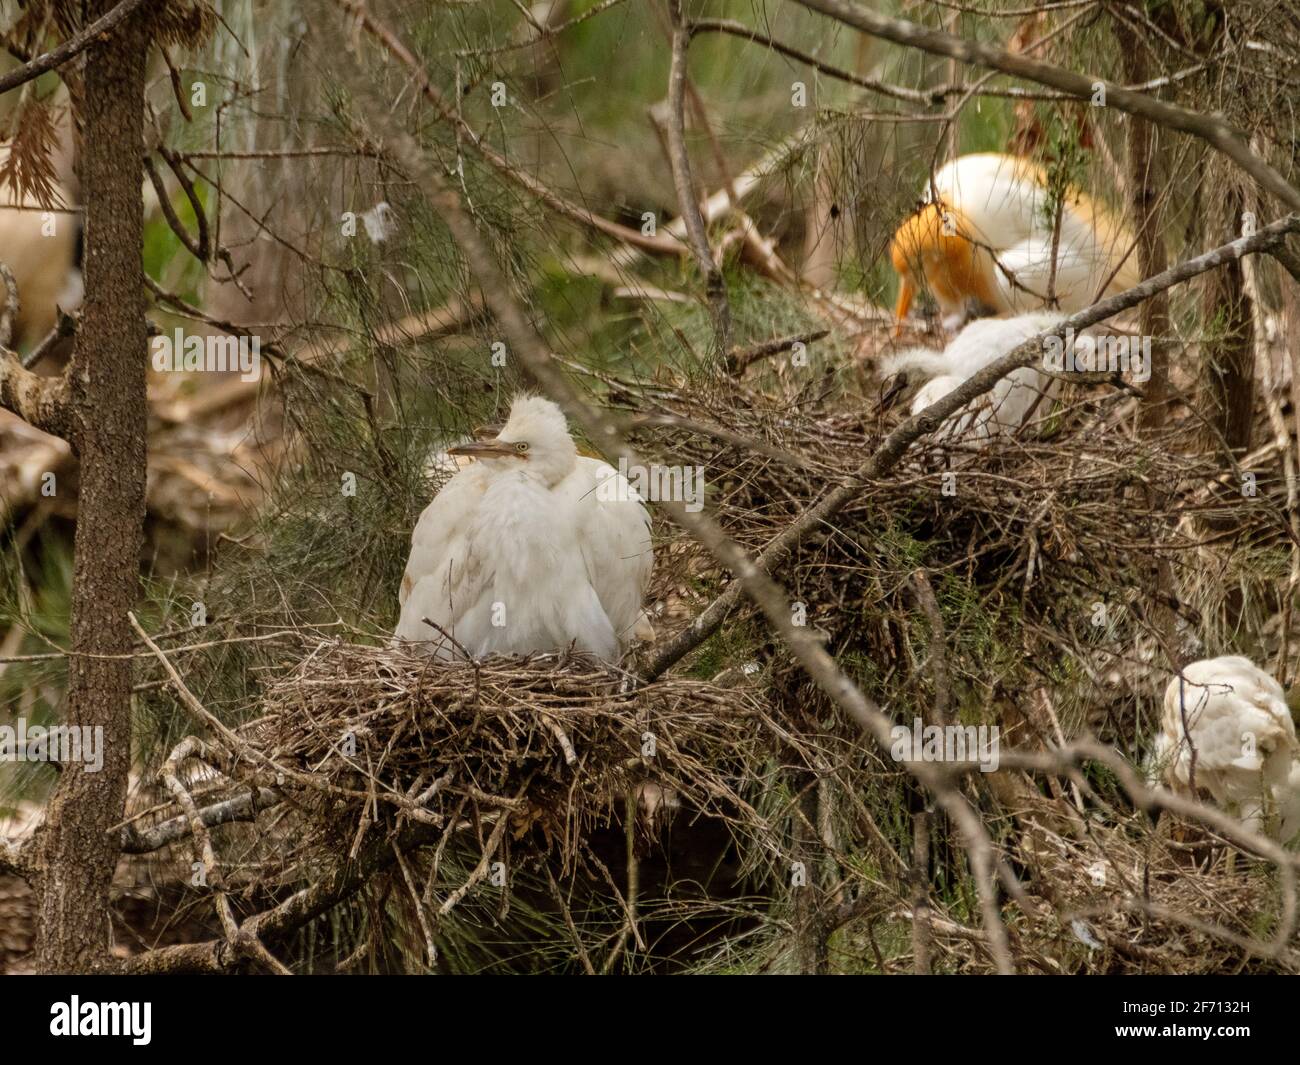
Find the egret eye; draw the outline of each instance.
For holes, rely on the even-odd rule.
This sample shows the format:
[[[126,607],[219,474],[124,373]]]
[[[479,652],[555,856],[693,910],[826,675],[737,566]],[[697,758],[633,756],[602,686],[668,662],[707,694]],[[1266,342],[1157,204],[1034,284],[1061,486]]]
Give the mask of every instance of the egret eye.
[[[520,454],[525,453],[529,450],[529,444],[525,441],[521,441],[514,444],[515,451]]]

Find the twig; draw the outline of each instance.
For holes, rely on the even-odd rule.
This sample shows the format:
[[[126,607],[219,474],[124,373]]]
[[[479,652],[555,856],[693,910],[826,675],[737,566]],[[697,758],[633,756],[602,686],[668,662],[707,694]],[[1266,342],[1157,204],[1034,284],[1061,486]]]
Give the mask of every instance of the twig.
[[[50,353],[61,340],[75,334],[78,320],[77,315],[69,314],[59,307],[57,321],[46,336],[30,351],[21,358],[22,367],[29,370],[40,362],[46,355]]]
[[[761,342],[744,349],[734,348],[727,354],[727,369],[733,374],[740,374],[750,365],[756,361],[791,349],[797,344],[809,344],[822,339],[830,334],[828,329],[819,329]]]
[[[213,827],[229,823],[254,820],[258,813],[279,803],[281,798],[275,791],[265,788],[260,789],[198,809],[197,816],[203,827]],[[193,826],[187,815],[171,818],[150,829],[140,830],[129,824],[121,828],[121,848],[124,853],[133,854],[151,853],[190,834]]]
[[[691,35],[681,9],[681,0],[669,0],[672,21],[671,54],[666,131],[670,163],[680,214],[685,222],[690,247],[698,266],[706,281],[706,292],[714,319],[715,341],[717,352],[723,356],[730,348],[730,310],[721,269],[713,258],[699,206],[685,139],[685,121],[684,114],[688,51]]]
[[[614,223],[564,199],[531,175],[517,168],[491,146],[450,106],[429,79],[422,64],[390,30],[374,18],[361,0],[336,0],[337,4],[380,43],[388,52],[408,69],[421,94],[432,104],[438,116],[457,130],[463,142],[469,144],[495,169],[549,208],[566,218],[644,251],[675,258],[681,256],[686,249],[676,241],[667,238],[643,236],[640,231]]]
[[[52,50],[36,57],[22,66],[0,77],[0,95],[58,67],[91,45],[111,34],[120,23],[149,0],[122,0],[115,7]]]
[[[950,724],[951,689],[946,657],[947,642],[945,628],[933,588],[924,569],[918,569],[912,574],[917,601],[927,621],[930,631],[928,664],[934,675],[935,695],[933,707],[933,721],[927,723]]]
[[[923,809],[912,814],[913,839],[912,886],[912,922],[913,970],[916,975],[930,975],[931,915],[929,901],[929,812]]]

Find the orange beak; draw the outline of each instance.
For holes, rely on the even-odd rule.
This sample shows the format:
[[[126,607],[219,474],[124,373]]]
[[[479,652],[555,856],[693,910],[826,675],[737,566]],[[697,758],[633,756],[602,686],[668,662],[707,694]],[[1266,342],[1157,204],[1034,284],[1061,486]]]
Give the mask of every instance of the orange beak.
[[[915,294],[915,288],[908,276],[904,274],[900,276],[900,283],[895,310],[895,324],[891,334],[895,339],[901,334],[904,320],[910,310]]]

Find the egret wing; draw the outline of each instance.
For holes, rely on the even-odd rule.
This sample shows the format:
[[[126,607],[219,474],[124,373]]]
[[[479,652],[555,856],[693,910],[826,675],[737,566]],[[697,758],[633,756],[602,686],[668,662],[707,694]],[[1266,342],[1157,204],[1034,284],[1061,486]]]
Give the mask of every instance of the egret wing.
[[[444,639],[423,620],[427,617],[453,635],[460,615],[478,600],[490,578],[472,534],[484,491],[485,479],[480,467],[473,466],[456,475],[422,513],[412,536],[412,548],[399,593],[401,614],[395,634],[399,638],[418,641]]]
[[[642,608],[653,566],[650,516],[642,500],[625,477],[607,463],[597,459],[581,456],[573,473],[556,489],[570,500],[578,514],[579,542],[588,578],[620,639],[625,641],[643,618]]]

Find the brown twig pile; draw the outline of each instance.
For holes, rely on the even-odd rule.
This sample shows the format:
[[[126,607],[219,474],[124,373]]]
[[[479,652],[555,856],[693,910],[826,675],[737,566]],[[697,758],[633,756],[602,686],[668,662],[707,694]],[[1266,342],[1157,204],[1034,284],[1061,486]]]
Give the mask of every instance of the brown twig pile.
[[[1274,444],[1236,461],[1198,438],[1196,424],[1176,423],[1158,435],[1140,435],[1135,424],[1135,400],[1121,391],[1105,394],[1079,390],[1056,410],[1048,405],[1018,437],[987,442],[924,440],[889,478],[860,484],[858,495],[829,526],[811,529],[780,576],[836,646],[891,656],[902,651],[895,629],[917,610],[911,586],[918,566],[934,584],[954,583],[973,589],[991,624],[1015,618],[1047,673],[1065,657],[1099,682],[1093,695],[1107,691],[1101,675],[1122,663],[1150,669],[1153,655],[1134,646],[1160,642],[1153,615],[1169,596],[1185,653],[1219,653],[1233,629],[1243,625],[1262,653],[1279,650],[1277,636],[1264,633],[1278,605],[1268,601],[1259,615],[1233,615],[1232,598],[1243,580],[1265,597],[1270,583],[1285,574],[1289,551],[1285,481]],[[903,412],[864,404],[862,414],[779,403],[739,385],[733,395],[680,389],[648,393],[638,415],[643,450],[666,463],[699,464],[708,484],[707,505],[737,541],[757,554],[831,487],[847,478]],[[711,568],[702,550],[679,540],[658,555],[657,588],[664,596]],[[1158,587],[1158,562],[1169,565],[1174,587]],[[1094,606],[1106,606],[1103,625]]]
[[[440,662],[414,652],[341,643],[322,644],[270,687],[261,706],[265,715],[247,728],[246,736],[287,779],[281,786],[300,813],[307,848],[356,853],[368,834],[388,832],[415,821],[451,835],[471,821],[509,819],[513,840],[527,836],[527,846],[558,853],[568,866],[594,824],[607,823],[631,790],[648,781],[677,793],[694,808],[760,832],[764,824],[749,804],[738,770],[754,760],[765,739],[763,704],[752,690],[720,688],[681,677],[638,688],[633,678],[581,655],[491,659],[481,662]]]
[[[1234,852],[1231,846],[1196,827],[1167,815],[1154,825],[1146,815],[1111,809],[1107,818],[1079,813],[1065,800],[1035,795],[1023,797],[1016,814],[1019,831],[1012,854],[1030,870],[1032,891],[1049,904],[1029,906],[1022,927],[1022,943],[1044,972],[1211,974],[1275,968],[1295,972],[1300,958],[1293,945],[1275,938],[1281,927],[1282,895],[1274,868]]]

